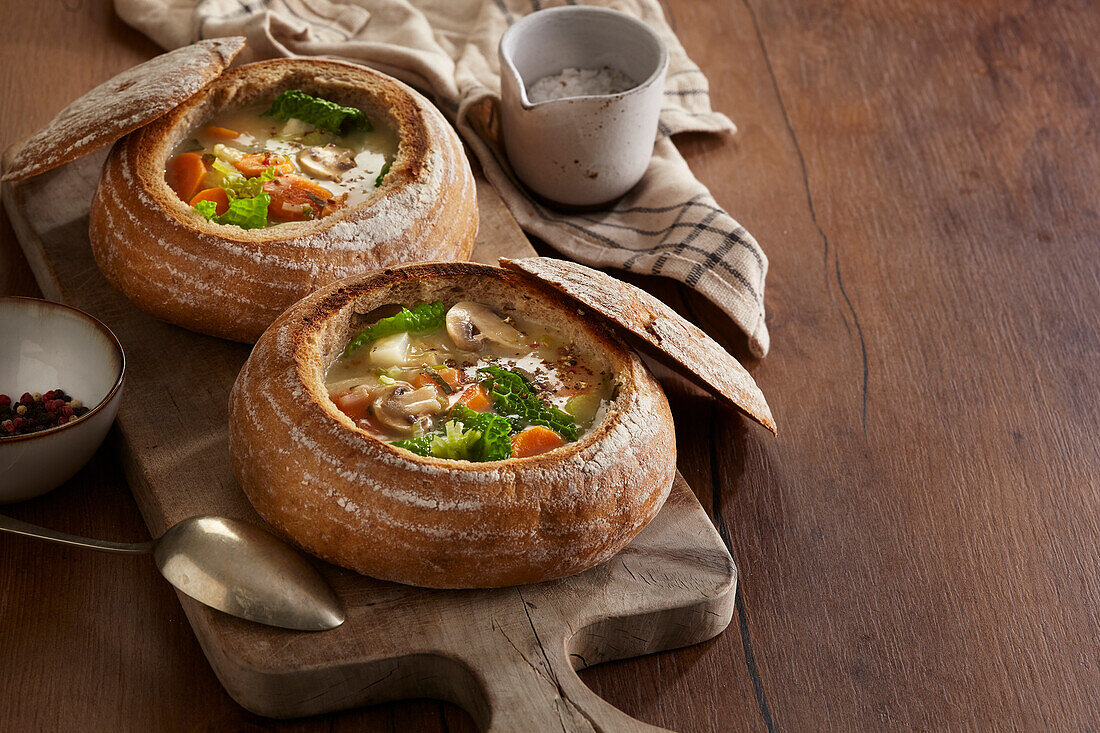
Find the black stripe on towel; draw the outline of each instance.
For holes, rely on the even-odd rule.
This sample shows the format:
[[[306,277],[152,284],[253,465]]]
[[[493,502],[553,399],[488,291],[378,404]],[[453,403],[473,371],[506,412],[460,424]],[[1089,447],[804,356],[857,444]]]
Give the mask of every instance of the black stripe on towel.
[[[650,267],[652,274],[659,274],[664,264],[673,254],[678,255],[689,252],[705,257],[710,254],[710,250],[690,244],[698,235],[699,231],[693,231],[683,241],[644,246],[641,250],[627,247],[616,241],[577,224],[567,219],[550,215],[543,207],[536,205],[535,210],[543,220],[558,224],[562,224],[577,230],[589,238],[617,250],[634,252],[633,256],[629,258],[621,265],[622,269],[636,271],[635,264],[641,257],[658,253],[657,261]],[[721,269],[725,271],[746,289],[756,302],[761,302],[761,296],[751,284],[745,274],[724,260],[720,260],[715,264]],[[717,230],[711,227],[707,229],[725,234],[725,230]],[[712,218],[718,214],[713,214],[708,218]]]

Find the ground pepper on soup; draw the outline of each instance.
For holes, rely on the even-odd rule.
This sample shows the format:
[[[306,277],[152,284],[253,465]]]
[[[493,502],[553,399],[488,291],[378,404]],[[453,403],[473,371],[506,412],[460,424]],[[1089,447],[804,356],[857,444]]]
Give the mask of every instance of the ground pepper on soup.
[[[177,195],[209,221],[252,229],[321,218],[365,201],[385,179],[399,143],[390,131],[376,128],[362,111],[294,90],[286,90],[268,104],[243,107],[211,119],[180,144],[165,166],[165,180]]]
[[[475,301],[461,301],[448,306],[441,301],[418,304],[372,323],[351,340],[327,371],[325,383],[334,404],[360,427],[380,439],[420,455],[479,462],[536,456],[577,440],[599,423],[614,397],[616,386],[611,371],[599,368],[578,354],[575,346],[540,324],[501,314]]]

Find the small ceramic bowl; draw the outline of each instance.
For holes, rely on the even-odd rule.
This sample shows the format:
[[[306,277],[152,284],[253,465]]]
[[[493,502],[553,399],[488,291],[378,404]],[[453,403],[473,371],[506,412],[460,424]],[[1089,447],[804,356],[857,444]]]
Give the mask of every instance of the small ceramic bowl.
[[[498,50],[501,73],[501,116],[505,149],[514,171],[530,190],[549,201],[571,207],[597,207],[621,197],[641,179],[652,157],[669,58],[666,46],[656,31],[634,16],[610,9],[586,6],[566,6],[533,12],[512,25],[502,36]],[[607,66],[628,76],[636,85],[624,91],[607,94],[586,93],[569,97],[532,102],[527,91],[540,79],[561,73],[565,69],[597,70]]]
[[[44,392],[59,387],[89,407],[89,412],[74,422],[27,435],[0,438],[0,503],[9,503],[39,496],[57,487],[85,465],[100,445],[114,420],[120,403],[125,370],[125,357],[118,339],[104,324],[86,313],[58,303],[22,297],[0,297],[0,393],[10,395],[15,402],[25,392]]]

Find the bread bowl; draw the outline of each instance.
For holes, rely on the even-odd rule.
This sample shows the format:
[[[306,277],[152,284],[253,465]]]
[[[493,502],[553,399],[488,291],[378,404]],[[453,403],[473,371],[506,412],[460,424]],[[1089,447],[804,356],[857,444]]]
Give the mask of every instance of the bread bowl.
[[[339,62],[310,59],[281,59],[250,64],[226,71],[174,109],[117,141],[110,153],[91,207],[90,238],[97,263],[108,279],[143,310],[159,318],[190,329],[238,341],[253,341],[289,305],[321,286],[343,277],[406,261],[467,259],[478,227],[473,177],[457,134],[427,100],[400,82],[367,68]],[[315,220],[249,230],[207,220],[176,195],[165,180],[165,166],[171,152],[209,118],[237,107],[267,102],[292,88],[364,111],[375,125],[390,130],[398,140],[396,153],[382,184],[360,203]]]
[[[587,317],[576,301],[521,273],[470,263],[430,263],[394,268],[333,283],[300,301],[281,315],[261,337],[236,381],[230,399],[230,450],[236,478],[256,508],[275,528],[317,556],[377,578],[436,588],[492,587],[541,581],[576,573],[607,559],[629,542],[659,510],[675,477],[676,453],[671,414],[664,393],[637,356],[604,324]],[[580,439],[536,456],[475,463],[418,455],[379,439],[356,424],[333,403],[324,382],[325,372],[381,306],[439,301],[450,305],[472,297],[506,317],[516,313],[546,326],[576,346],[578,353],[611,372],[619,390],[605,412]]]

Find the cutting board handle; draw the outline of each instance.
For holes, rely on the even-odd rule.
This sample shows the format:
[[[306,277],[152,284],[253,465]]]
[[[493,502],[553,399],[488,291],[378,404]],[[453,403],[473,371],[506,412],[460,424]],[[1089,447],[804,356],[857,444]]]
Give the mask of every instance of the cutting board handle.
[[[517,654],[494,660],[490,667],[481,659],[473,671],[480,679],[489,712],[487,730],[491,733],[505,733],[560,730],[567,732],[618,731],[649,733],[666,730],[642,722],[622,712],[598,696],[581,681],[569,660],[564,642],[542,644],[534,634],[535,647],[523,650],[523,640],[515,638],[513,646]]]

